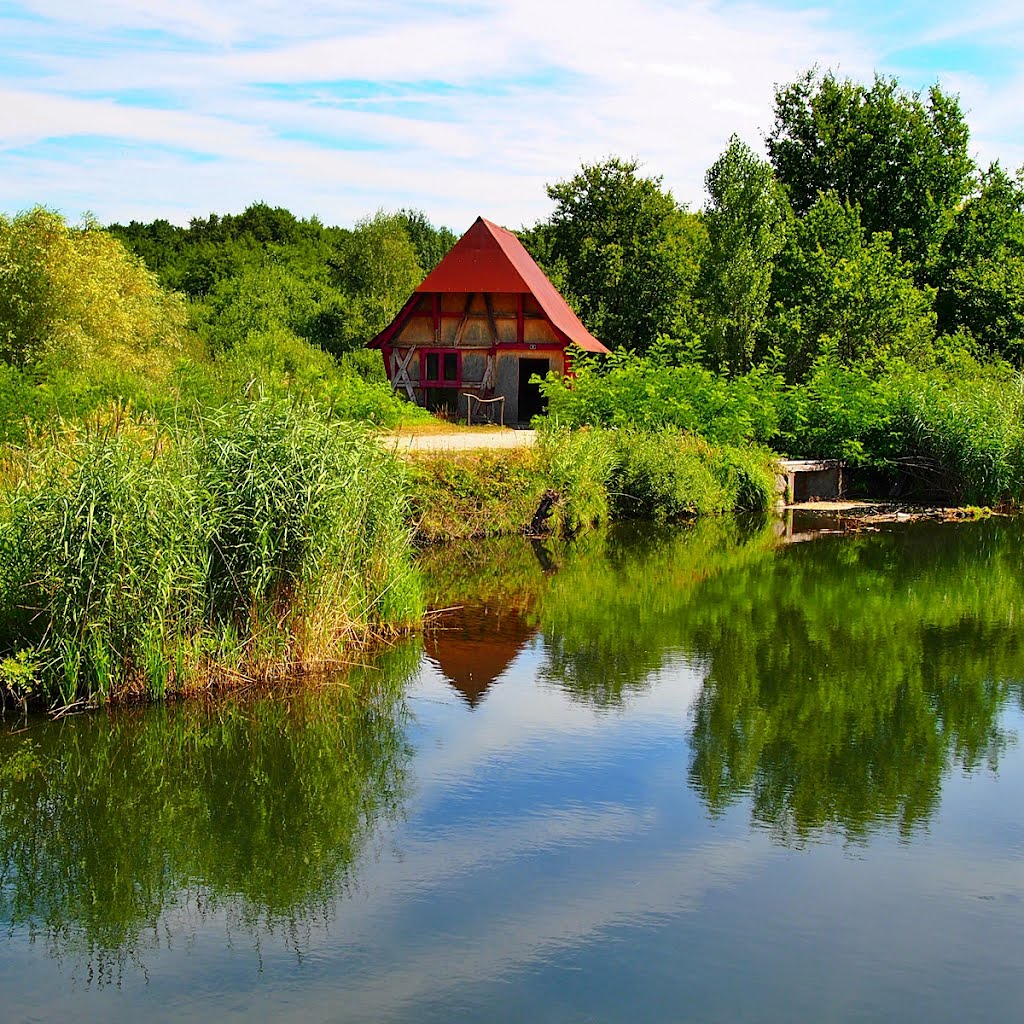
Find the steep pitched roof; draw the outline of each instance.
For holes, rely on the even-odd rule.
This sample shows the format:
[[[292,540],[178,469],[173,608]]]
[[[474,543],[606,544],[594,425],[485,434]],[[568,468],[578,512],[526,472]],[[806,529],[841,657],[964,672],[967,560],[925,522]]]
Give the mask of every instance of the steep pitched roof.
[[[589,332],[519,241],[514,234],[483,218],[479,217],[417,289],[416,293],[519,293],[532,295],[552,323],[572,342],[589,351],[603,353],[610,351]]]

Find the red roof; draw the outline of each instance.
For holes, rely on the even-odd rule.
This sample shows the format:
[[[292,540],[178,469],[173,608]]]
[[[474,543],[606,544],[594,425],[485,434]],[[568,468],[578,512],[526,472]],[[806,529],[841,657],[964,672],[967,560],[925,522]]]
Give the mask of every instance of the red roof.
[[[519,293],[532,295],[552,323],[572,342],[589,351],[607,353],[608,349],[589,332],[513,233],[479,217],[417,289],[416,293]]]

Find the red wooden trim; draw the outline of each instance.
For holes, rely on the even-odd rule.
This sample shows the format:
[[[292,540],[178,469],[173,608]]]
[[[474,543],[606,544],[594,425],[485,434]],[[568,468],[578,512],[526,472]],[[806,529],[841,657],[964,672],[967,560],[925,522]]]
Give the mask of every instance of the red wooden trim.
[[[442,311],[440,315],[442,319],[460,319],[467,314],[454,311]],[[516,313],[501,312],[493,314],[495,319],[504,320],[512,320],[516,318]],[[468,314],[468,318],[478,318],[483,319],[489,315],[485,312],[472,312]],[[535,318],[539,320],[544,318]],[[414,314],[417,315],[425,315],[423,314]]]
[[[532,343],[518,343],[506,342],[497,344],[497,350],[504,352],[516,351],[520,351],[528,353],[535,351],[565,351],[565,346],[558,342]]]

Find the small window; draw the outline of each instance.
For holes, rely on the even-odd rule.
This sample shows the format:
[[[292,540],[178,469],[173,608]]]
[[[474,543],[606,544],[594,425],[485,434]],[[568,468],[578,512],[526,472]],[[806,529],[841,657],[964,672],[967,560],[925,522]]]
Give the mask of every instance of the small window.
[[[421,376],[424,386],[429,385],[444,387],[457,387],[461,385],[461,361],[462,353],[456,350],[421,350]]]

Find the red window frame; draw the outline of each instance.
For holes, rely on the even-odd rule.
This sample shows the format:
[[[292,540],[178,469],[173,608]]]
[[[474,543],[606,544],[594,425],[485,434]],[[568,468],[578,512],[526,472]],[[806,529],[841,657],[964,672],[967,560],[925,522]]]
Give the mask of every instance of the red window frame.
[[[422,387],[441,388],[449,387],[458,388],[462,386],[463,363],[462,352],[451,348],[420,349],[420,383]],[[446,378],[446,360],[452,356],[455,360],[455,378]],[[429,356],[437,356],[437,373],[435,377],[428,377]]]

